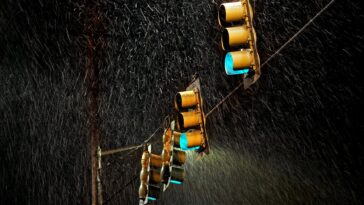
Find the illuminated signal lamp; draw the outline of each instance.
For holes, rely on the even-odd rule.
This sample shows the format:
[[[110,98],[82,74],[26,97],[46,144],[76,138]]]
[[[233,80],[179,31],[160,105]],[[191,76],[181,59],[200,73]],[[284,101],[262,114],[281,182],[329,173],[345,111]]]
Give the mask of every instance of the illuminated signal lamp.
[[[249,0],[240,0],[240,1],[221,4],[218,13],[218,21],[220,26],[224,27],[221,38],[221,45],[222,49],[228,51],[225,56],[224,63],[225,71],[227,75],[244,75],[244,78],[249,78],[253,77],[251,82],[247,83],[248,86],[256,81],[260,75],[260,59],[257,51],[255,30],[253,24],[253,11]]]
[[[207,136],[205,130],[205,116],[203,111],[202,102],[202,98],[200,92],[200,90],[199,79],[196,84],[192,83],[187,91],[178,92],[175,97],[175,108],[177,112],[176,121],[176,127],[179,132],[174,132],[174,146],[182,150],[186,151],[191,150],[195,150],[200,153],[203,152],[209,153],[208,152]]]

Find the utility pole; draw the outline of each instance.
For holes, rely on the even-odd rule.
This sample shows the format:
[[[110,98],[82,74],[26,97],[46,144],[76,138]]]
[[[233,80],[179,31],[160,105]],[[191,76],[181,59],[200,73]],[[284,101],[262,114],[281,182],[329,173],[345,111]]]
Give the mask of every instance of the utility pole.
[[[93,205],[97,205],[97,171],[98,166],[97,159],[97,148],[100,143],[100,134],[98,122],[98,109],[99,105],[98,100],[98,69],[94,59],[95,57],[95,41],[93,33],[88,33],[88,44],[87,53],[86,68],[87,90],[88,117],[89,129],[90,150],[91,164],[91,198],[92,196],[91,203]]]
[[[100,8],[101,6],[99,0],[86,0],[85,5],[85,32],[87,39],[85,74],[85,78],[87,90],[87,104],[88,116],[89,134],[88,132],[89,139],[91,167],[91,205],[98,205],[102,204],[101,191],[100,173],[101,167],[101,151],[99,147],[100,145],[99,111],[99,68],[102,67],[101,62],[103,43],[102,39],[103,29],[101,21]]]

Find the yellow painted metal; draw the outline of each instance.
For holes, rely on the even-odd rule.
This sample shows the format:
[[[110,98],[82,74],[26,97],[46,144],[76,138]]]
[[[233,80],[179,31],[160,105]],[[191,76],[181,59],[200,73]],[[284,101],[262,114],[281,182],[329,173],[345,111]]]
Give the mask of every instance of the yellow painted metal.
[[[181,133],[176,131],[173,132],[173,137],[174,145],[178,147],[180,147],[180,141]]]
[[[188,91],[185,91],[177,93],[177,94],[175,97],[175,106],[176,110],[180,110],[182,108],[186,108],[190,107],[195,106],[198,104],[198,93],[192,90]]]
[[[188,144],[186,145],[190,148],[191,147],[202,146],[204,144],[204,140],[203,133],[199,130],[193,130],[195,131],[187,132],[186,131],[186,136]]]
[[[151,154],[150,157],[150,166],[154,168],[161,168],[162,164],[162,157],[159,155]]]
[[[146,184],[148,179],[148,175],[149,159],[149,151],[145,149],[142,155],[141,162],[140,183],[139,192],[139,198],[143,200],[146,198],[147,192],[147,186]]]
[[[250,39],[250,32],[249,28],[245,25],[242,26],[230,27],[224,29],[223,32],[221,39],[222,47],[225,50],[235,46],[240,46],[240,47],[248,43]]]
[[[247,10],[245,5],[249,2],[246,0],[240,0],[242,1],[224,3],[220,5],[218,15],[218,21],[220,26],[224,26],[227,22],[228,23],[239,21],[245,21],[249,14],[250,13],[252,19],[253,17],[253,13],[251,5],[249,3],[248,9],[249,7],[249,13]]]
[[[177,123],[180,129],[181,130],[182,130],[200,125],[201,122],[202,124],[201,114],[199,111],[195,110],[194,111],[186,112],[182,112],[178,114],[178,123]]]
[[[249,0],[243,0],[244,4],[243,4],[245,7],[247,11],[247,17],[245,21],[248,27],[252,29],[250,29],[251,35],[251,39],[249,42],[249,46],[253,54],[254,61],[253,64],[252,68],[255,72],[254,77],[251,82],[244,83],[244,87],[248,87],[252,84],[259,78],[261,73],[260,68],[260,60],[256,44],[257,39],[253,23],[253,11],[250,3]]]
[[[204,138],[203,133],[199,130],[194,130],[192,131],[184,133],[186,134],[187,142],[188,143],[187,146],[188,148],[192,147],[201,146],[204,144]],[[180,139],[181,133],[179,133],[174,135],[174,142],[176,146],[180,147]]]
[[[244,52],[245,59],[234,59],[234,69],[239,69],[249,67],[255,71],[254,78],[252,82],[254,82],[259,78],[260,74],[260,61],[256,45],[256,35],[253,24],[253,12],[251,4],[248,0],[239,0],[241,1],[234,2],[224,3],[220,5],[218,21],[221,26],[229,26],[231,22],[238,22],[245,25],[241,26],[224,28],[221,40],[221,46],[223,50],[228,50],[234,47],[243,48],[248,47],[251,49],[253,57],[253,61],[249,64],[248,53]],[[242,52],[239,51],[241,57]],[[234,55],[235,57],[239,55]]]
[[[174,149],[173,152],[173,157],[172,161],[173,165],[177,165],[180,166],[184,164],[186,160],[186,153],[183,151]]]
[[[241,69],[249,67],[252,67],[254,64],[254,55],[251,49],[243,49],[245,50],[235,51],[230,52],[231,56],[232,54],[234,69]]]
[[[146,199],[147,191],[147,186],[143,183],[141,183],[139,189],[138,193],[139,195],[139,199],[142,199],[144,202],[145,197]]]
[[[175,180],[178,181],[183,182],[185,177],[185,170],[183,168],[179,167],[172,167],[171,176],[171,180]]]
[[[140,173],[140,180],[142,183],[146,183],[147,181],[148,174],[148,170],[144,168],[143,168]]]
[[[148,151],[144,151],[142,155],[141,164],[142,168],[143,168],[147,169],[149,164],[149,153]]]
[[[222,25],[227,22],[231,22],[244,20],[246,18],[247,14],[247,12],[245,8],[244,7],[242,2],[238,1],[239,2],[234,2],[224,3],[220,5],[219,11],[218,16],[219,14],[218,20],[219,18],[219,24]]]
[[[163,144],[170,143],[171,142],[172,132],[172,131],[169,127],[165,132],[163,136]]]
[[[169,165],[171,153],[172,145],[172,133],[173,133],[171,128],[167,128],[164,133],[163,138],[163,149],[161,157],[162,157],[162,161],[163,165]]]
[[[163,166],[164,165],[169,165],[170,160],[171,150],[168,148],[163,148],[162,155]]]
[[[161,176],[160,171],[150,170],[149,173],[149,179],[148,183],[154,185],[159,184],[161,181]]]

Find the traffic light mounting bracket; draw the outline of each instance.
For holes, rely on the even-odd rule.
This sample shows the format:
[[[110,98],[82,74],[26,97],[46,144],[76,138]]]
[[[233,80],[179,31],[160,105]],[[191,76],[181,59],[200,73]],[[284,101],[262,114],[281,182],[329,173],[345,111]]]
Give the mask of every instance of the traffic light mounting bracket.
[[[254,61],[254,66],[255,68],[253,72],[255,73],[250,73],[244,75],[244,89],[248,88],[258,80],[261,74],[260,66],[260,62],[256,44],[256,42],[252,17],[252,14],[250,8],[251,8],[250,4],[250,0],[241,0],[241,1],[247,12],[246,23],[250,31],[250,36],[251,38],[249,42],[251,50],[253,51],[254,59],[255,63]],[[253,74],[253,78],[249,78],[252,74]]]
[[[197,151],[200,153],[202,153],[209,154],[209,150],[208,137],[206,131],[206,118],[204,114],[204,109],[201,91],[201,87],[200,80],[198,76],[194,76],[192,82],[187,86],[186,91],[188,91],[192,90],[196,93],[198,94],[198,103],[197,110],[200,114],[201,115],[200,130],[202,132],[204,139],[204,146],[203,146]]]

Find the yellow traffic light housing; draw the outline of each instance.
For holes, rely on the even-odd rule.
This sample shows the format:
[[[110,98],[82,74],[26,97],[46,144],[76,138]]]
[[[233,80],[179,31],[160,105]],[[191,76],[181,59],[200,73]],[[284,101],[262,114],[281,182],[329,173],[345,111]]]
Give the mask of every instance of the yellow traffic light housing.
[[[148,181],[148,177],[149,161],[149,157],[150,149],[152,149],[148,146],[149,147],[145,147],[145,148],[142,155],[141,162],[140,180],[139,195],[139,199],[144,202],[145,201],[147,197]]]
[[[150,168],[160,169],[162,165],[162,157],[160,155],[150,154]]]
[[[175,132],[177,133],[174,136],[174,146],[182,149],[183,150],[188,150],[199,149],[202,144],[203,146],[204,142],[204,137],[200,130],[191,130],[184,133]]]
[[[227,53],[225,63],[225,68],[228,69],[227,67],[232,67],[235,69],[242,69],[253,66],[255,61],[253,51],[249,49],[244,49],[246,50],[234,51]],[[231,65],[227,65],[230,63],[231,63]]]
[[[180,92],[176,94],[175,99],[175,106],[176,110],[179,110],[183,108],[187,108],[195,106],[199,103],[199,97],[198,93],[193,90],[187,90],[189,91]]]
[[[199,111],[195,110],[194,111],[182,112],[177,114],[177,121],[178,129],[180,130],[184,130],[198,126],[202,123],[203,119],[201,118],[201,114]]]
[[[185,172],[183,168],[182,167],[172,166],[171,169],[171,177],[170,181],[171,183],[179,185],[183,183],[185,176]]]
[[[173,137],[174,142],[174,146],[179,148],[182,150],[195,150],[200,153],[203,152],[208,153],[208,138],[206,132],[206,120],[203,108],[203,102],[201,92],[200,79],[195,79],[186,89],[186,91],[178,92],[175,97],[175,107],[177,112],[176,117],[176,127],[179,132],[174,132]]]
[[[155,200],[159,197],[161,178],[162,157],[151,153],[151,145],[147,146],[145,146],[142,156],[141,161],[140,182],[139,191],[138,190],[139,195],[139,199],[141,203],[146,204],[150,201],[154,201]]]
[[[222,34],[221,41],[222,46],[223,50],[227,50],[236,47],[243,47],[251,40],[249,28],[245,25],[241,26],[239,26],[229,27],[224,29]]]
[[[253,23],[253,11],[249,0],[239,0],[241,1],[225,3],[220,5],[218,16],[218,21],[221,27],[227,27],[223,29],[221,40],[221,48],[228,51],[225,57],[224,64],[226,75],[244,75],[244,87],[247,88],[257,80],[260,76],[260,61],[256,44],[256,35]]]
[[[241,1],[224,3],[220,5],[218,15],[218,21],[220,26],[226,26],[234,22],[244,21],[249,15],[253,15],[253,13],[251,5],[249,3],[248,7],[244,5],[246,0],[239,0]],[[253,16],[250,17],[253,18]],[[249,7],[249,12],[248,10]]]
[[[167,189],[170,183],[179,185],[183,183],[185,174],[183,166],[186,161],[186,154],[183,150],[179,149],[174,143],[176,135],[181,134],[175,131],[174,132],[175,126],[175,121],[172,121],[170,127],[165,129],[163,137],[163,143],[162,162],[163,160],[161,171],[161,181],[164,186],[164,191]]]

